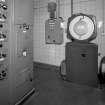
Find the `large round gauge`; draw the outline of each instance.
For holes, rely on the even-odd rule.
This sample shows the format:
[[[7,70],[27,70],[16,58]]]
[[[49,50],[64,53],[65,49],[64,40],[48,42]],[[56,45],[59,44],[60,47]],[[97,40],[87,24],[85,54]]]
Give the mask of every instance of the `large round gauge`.
[[[88,40],[89,41],[94,39],[95,37],[96,39],[96,25],[95,18],[92,18],[94,17],[90,15],[80,14],[82,13],[74,15],[68,19],[68,23],[67,30],[68,36],[71,40],[72,39],[79,41],[87,41]]]

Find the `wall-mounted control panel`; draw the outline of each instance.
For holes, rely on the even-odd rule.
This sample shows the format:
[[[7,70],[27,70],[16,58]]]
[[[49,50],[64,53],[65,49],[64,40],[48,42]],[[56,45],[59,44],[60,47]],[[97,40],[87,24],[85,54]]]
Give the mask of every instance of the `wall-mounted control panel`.
[[[58,18],[59,19],[50,19],[46,20],[45,25],[45,38],[46,44],[62,44],[63,42],[63,29],[61,23],[62,25],[62,21]]]

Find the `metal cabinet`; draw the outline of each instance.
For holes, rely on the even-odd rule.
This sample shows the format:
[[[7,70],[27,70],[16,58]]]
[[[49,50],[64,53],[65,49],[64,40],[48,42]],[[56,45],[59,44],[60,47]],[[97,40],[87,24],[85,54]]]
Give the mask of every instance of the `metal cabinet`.
[[[33,7],[33,0],[0,0],[0,104],[3,105],[16,105],[24,99],[25,97],[26,96],[33,91],[34,91],[33,84],[33,20],[34,16]]]
[[[69,81],[70,79],[70,81],[75,83],[91,86],[95,86],[96,88],[98,81],[97,75],[98,71],[98,46],[96,44],[90,43],[82,43],[70,42],[66,44],[66,63],[67,77]]]

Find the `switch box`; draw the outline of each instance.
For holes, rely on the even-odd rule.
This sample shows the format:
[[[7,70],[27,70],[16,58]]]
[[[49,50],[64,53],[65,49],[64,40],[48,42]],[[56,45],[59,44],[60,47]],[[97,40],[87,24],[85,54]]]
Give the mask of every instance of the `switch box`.
[[[62,44],[63,42],[63,28],[61,26],[62,21],[58,18],[59,19],[50,19],[46,20],[45,25],[45,38],[46,44]]]

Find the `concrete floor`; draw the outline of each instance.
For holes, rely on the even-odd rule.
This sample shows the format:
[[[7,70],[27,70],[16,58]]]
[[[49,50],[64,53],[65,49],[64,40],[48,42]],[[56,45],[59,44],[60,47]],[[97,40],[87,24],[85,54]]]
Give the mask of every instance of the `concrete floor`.
[[[59,72],[54,70],[45,70],[37,69],[36,71],[35,69],[34,76],[35,76],[34,85],[36,88],[36,93],[23,105],[105,105],[105,89],[101,90],[97,88],[88,87],[86,86],[82,86],[68,82],[61,80],[60,75],[59,77]]]

